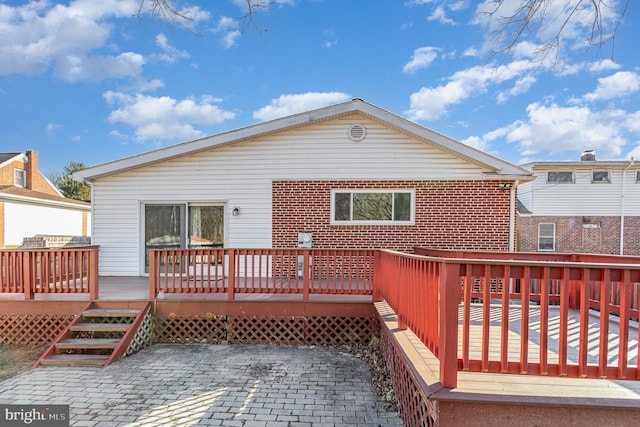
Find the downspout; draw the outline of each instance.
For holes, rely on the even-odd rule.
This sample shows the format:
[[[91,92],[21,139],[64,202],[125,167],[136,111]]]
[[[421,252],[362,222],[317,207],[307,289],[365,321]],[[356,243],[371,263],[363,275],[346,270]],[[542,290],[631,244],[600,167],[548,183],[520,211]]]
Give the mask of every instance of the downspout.
[[[620,242],[619,255],[624,255],[624,238],[625,216],[625,193],[626,173],[629,168],[634,164],[634,158],[632,157],[628,166],[627,165],[623,171],[622,178],[621,194],[620,221]]]
[[[515,180],[513,185],[510,190],[510,213],[509,236],[509,252],[515,252],[515,226],[516,204],[516,189],[520,181]]]

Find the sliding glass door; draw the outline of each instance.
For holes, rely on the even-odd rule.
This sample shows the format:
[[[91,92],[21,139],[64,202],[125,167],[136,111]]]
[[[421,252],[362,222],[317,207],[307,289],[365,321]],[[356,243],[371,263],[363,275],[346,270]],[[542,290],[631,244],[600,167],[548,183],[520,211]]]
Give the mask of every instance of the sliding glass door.
[[[216,248],[224,246],[224,206],[213,204],[144,204],[144,233],[145,273],[148,273],[149,261],[148,252],[153,249],[206,248]]]

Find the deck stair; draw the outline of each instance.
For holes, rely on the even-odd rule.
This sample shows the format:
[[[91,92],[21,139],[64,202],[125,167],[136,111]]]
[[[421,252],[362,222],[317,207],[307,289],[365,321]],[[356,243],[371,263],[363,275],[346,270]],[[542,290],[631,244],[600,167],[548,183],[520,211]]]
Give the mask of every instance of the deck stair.
[[[142,318],[148,309],[148,304],[137,302],[102,302],[96,301],[88,304],[78,316],[54,342],[34,366],[105,366],[123,356],[129,343],[142,323]]]

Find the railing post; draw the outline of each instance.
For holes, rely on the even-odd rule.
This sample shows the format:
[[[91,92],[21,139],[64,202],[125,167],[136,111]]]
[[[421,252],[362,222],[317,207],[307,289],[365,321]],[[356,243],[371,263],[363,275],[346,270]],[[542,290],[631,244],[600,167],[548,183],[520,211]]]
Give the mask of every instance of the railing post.
[[[305,301],[309,300],[310,274],[310,258],[309,260],[310,252],[307,248],[303,252],[303,300]]]
[[[26,301],[33,299],[32,278],[33,270],[31,260],[31,251],[26,251],[22,253],[22,266],[23,286],[23,290]]]
[[[402,265],[405,260],[401,258],[397,258],[397,275],[398,279],[396,283],[396,305],[395,309],[397,316],[398,323],[397,326],[398,330],[407,330],[407,324],[405,319],[407,315],[406,308],[406,300],[408,296],[406,289],[409,289],[409,284],[407,282],[406,269],[407,271],[406,265]]]
[[[156,256],[159,252],[152,250],[148,250],[149,274],[149,299],[153,301],[156,299],[159,286],[159,275],[157,269],[159,264],[157,261],[157,256]]]
[[[373,288],[372,293],[374,302],[379,302],[383,301],[380,290],[382,285],[381,284],[382,277],[381,272],[381,268],[382,264],[381,259],[381,250],[380,249],[374,251],[373,281]]]
[[[460,298],[460,289],[459,264],[440,263],[440,275],[439,290],[440,294],[439,311],[439,345],[438,358],[440,362],[440,381],[443,387],[452,388],[457,387],[458,351],[458,309]]]
[[[90,300],[95,300],[99,299],[99,250],[97,247],[89,250],[89,284]]]
[[[228,300],[235,300],[235,281],[236,259],[236,251],[232,249],[228,250],[229,262],[228,283],[228,287],[227,292]]]

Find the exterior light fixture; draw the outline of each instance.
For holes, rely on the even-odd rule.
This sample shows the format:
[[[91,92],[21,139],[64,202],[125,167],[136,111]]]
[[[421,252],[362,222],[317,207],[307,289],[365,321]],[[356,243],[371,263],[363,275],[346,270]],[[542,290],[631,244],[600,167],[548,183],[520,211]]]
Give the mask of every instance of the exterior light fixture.
[[[238,207],[234,207],[232,210],[232,215],[235,216],[239,216],[240,212],[240,209]]]

